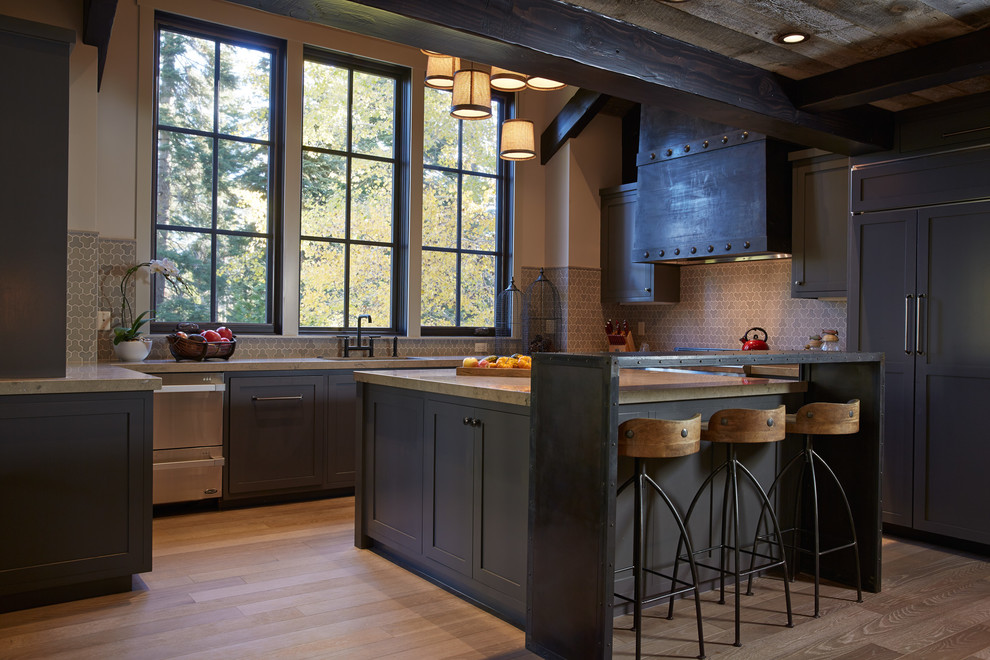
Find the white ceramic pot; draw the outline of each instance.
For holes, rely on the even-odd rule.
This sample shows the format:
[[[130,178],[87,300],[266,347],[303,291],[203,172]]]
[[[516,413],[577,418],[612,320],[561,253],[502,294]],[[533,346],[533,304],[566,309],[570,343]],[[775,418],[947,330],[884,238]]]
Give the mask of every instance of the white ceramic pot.
[[[136,340],[123,341],[113,346],[117,359],[124,362],[136,362],[144,360],[150,352],[152,345],[152,341],[147,338],[134,339]]]

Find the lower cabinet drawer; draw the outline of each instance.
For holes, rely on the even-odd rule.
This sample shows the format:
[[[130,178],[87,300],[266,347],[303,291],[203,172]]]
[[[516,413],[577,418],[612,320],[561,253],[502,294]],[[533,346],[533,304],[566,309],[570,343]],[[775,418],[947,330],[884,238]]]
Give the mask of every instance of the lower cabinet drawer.
[[[159,504],[200,500],[220,497],[222,492],[222,471],[225,460],[222,455],[222,446],[172,450],[154,451],[153,476],[153,504]]]

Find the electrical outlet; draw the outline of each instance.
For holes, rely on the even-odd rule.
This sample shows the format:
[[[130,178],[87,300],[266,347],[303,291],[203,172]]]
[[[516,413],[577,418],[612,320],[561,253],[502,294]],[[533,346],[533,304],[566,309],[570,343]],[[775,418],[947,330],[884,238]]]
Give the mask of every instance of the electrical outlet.
[[[474,350],[476,353],[487,352],[487,344],[483,342],[474,342]]]
[[[640,320],[637,324],[637,334],[641,336],[645,335],[645,322],[641,321]]]
[[[110,330],[111,315],[111,311],[101,310],[97,310],[97,330]]]

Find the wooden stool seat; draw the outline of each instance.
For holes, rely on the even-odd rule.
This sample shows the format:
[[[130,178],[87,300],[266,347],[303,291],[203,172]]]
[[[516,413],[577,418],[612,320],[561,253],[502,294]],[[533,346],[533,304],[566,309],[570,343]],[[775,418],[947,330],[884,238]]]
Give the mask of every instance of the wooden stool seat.
[[[623,422],[619,427],[618,455],[636,458],[671,458],[684,456],[696,453],[700,450],[701,427],[701,416],[699,412],[692,418],[685,420],[673,420],[638,418]]]
[[[788,433],[815,435],[842,435],[855,433],[859,431],[860,411],[860,402],[857,398],[847,403],[838,403],[818,402],[805,404],[794,415],[786,415],[786,429]]]
[[[745,409],[726,409],[715,412],[702,427],[702,439],[709,442],[728,443],[764,443],[782,441],[786,434],[785,416],[786,417],[785,407],[783,405],[771,410]]]
[[[632,598],[615,592],[614,596],[632,604],[637,660],[641,657],[642,611],[644,604],[667,598],[671,598],[671,610],[667,617],[672,619],[672,603],[675,596],[692,592],[694,596],[699,649],[698,659],[705,657],[698,573],[693,557],[693,547],[681,515],[671,499],[646,470],[645,459],[665,459],[681,457],[696,453],[700,450],[701,418],[700,412],[687,420],[674,420],[639,418],[625,421],[618,427],[618,455],[634,458],[634,474],[617,489],[616,498],[631,485],[634,490],[633,534],[633,554],[631,566],[615,570],[616,574],[632,570],[634,585]],[[646,551],[647,509],[645,500],[648,489],[656,493],[668,508],[679,531],[678,554],[682,543],[687,547],[690,561],[691,581],[681,580],[645,566]],[[671,588],[663,593],[648,595],[644,594],[646,574],[671,580]]]

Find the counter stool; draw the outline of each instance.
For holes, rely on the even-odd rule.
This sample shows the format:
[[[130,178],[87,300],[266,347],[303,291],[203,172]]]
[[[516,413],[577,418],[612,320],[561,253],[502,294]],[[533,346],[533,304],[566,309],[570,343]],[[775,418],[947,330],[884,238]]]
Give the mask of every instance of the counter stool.
[[[689,522],[695,508],[705,491],[718,475],[724,471],[726,475],[722,505],[722,521],[719,545],[693,551],[695,555],[719,551],[719,566],[712,566],[697,561],[697,565],[717,571],[719,576],[719,604],[725,604],[725,576],[731,573],[735,582],[735,646],[741,646],[740,633],[740,579],[744,576],[780,566],[784,573],[784,588],[788,627],[793,627],[789,583],[782,536],[775,513],[768,496],[750,470],[737,458],[736,445],[777,442],[785,438],[785,407],[783,405],[771,410],[745,409],[724,409],[714,413],[702,430],[701,439],[714,443],[723,443],[726,447],[726,460],[707,477],[692,500],[685,518]],[[773,538],[780,557],[773,556],[773,546],[767,555],[757,553],[756,544],[742,549],[739,543],[739,489],[740,477],[744,483],[749,483],[761,502],[761,513],[766,510],[773,527]],[[750,554],[752,560],[748,571],[741,570],[740,553]],[[679,546],[673,571],[676,579],[678,562],[682,557]],[[727,551],[733,552],[730,570]],[[765,562],[755,566],[756,557],[762,558]]]
[[[804,450],[792,458],[778,474],[768,493],[772,494],[783,476],[796,466],[802,465],[796,492],[793,527],[783,532],[795,535],[790,573],[793,578],[799,570],[797,556],[799,551],[814,556],[814,617],[819,618],[820,558],[824,555],[849,548],[853,549],[855,560],[857,602],[862,602],[862,593],[859,555],[855,527],[850,505],[841,483],[829,465],[813,448],[813,435],[844,435],[859,432],[860,402],[855,399],[845,403],[810,403],[803,406],[793,415],[786,415],[786,433],[805,434]],[[819,519],[818,482],[815,467],[816,460],[836,486],[843,502],[849,526],[851,540],[821,550]],[[812,499],[812,527],[813,549],[803,548],[800,537],[807,532],[800,527],[801,497],[803,490],[803,482],[806,472],[810,478]],[[765,536],[757,540],[766,540]]]
[[[648,458],[672,458],[698,453],[700,446],[701,415],[697,414],[688,420],[632,419],[619,425],[618,455],[634,458],[634,474],[618,488],[617,497],[630,486],[634,484],[633,566],[617,570],[616,574],[632,569],[634,581],[633,599],[617,593],[616,597],[633,604],[633,625],[636,635],[636,659],[641,658],[642,608],[646,604],[694,591],[700,659],[705,657],[697,568],[693,559],[692,546],[683,520],[670,498],[647,473],[644,460]],[[686,582],[645,567],[644,560],[646,542],[644,537],[645,521],[644,504],[647,484],[659,495],[671,512],[679,530],[681,543],[687,546],[692,582]],[[670,590],[649,596],[644,595],[644,573],[649,573],[672,581]],[[667,619],[672,618],[672,604]]]

